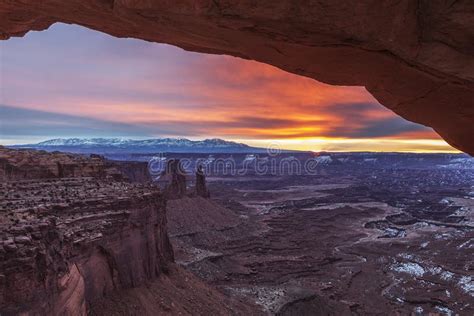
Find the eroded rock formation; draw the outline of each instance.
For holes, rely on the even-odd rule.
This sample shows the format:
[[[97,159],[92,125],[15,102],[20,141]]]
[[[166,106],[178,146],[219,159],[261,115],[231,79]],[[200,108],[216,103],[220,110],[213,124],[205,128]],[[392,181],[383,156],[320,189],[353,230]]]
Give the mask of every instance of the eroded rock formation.
[[[186,177],[185,172],[181,164],[179,159],[171,159],[167,161],[166,168],[163,173],[162,178],[167,182],[166,186],[164,190],[165,197],[168,199],[176,199],[184,197],[186,194],[187,189],[186,184]]]
[[[126,177],[128,181],[132,182],[143,183],[150,182],[152,181],[150,173],[148,169],[148,162],[126,161],[109,161],[108,164],[110,165],[121,173]]]
[[[184,198],[186,196],[199,196],[205,198],[210,198],[210,193],[207,188],[205,174],[201,165],[197,167],[194,178],[186,172],[180,160],[176,158],[167,160],[165,170],[163,170],[159,178],[158,183],[164,183],[163,187],[164,195],[168,200],[172,200]],[[194,182],[194,187],[188,191],[188,181]]]
[[[202,165],[199,165],[196,171],[195,176],[195,192],[197,196],[202,196],[200,197],[208,198],[210,197],[210,193],[207,188],[206,181],[205,173],[203,169]]]
[[[151,181],[151,179],[146,162],[124,161],[116,161],[108,160],[103,156],[93,154],[89,156],[77,154],[58,152],[48,152],[40,150],[26,149],[11,149],[0,146],[0,181],[10,181],[43,178],[92,177],[99,179],[106,179],[110,180],[145,183]]]
[[[107,178],[115,180],[123,180],[127,179],[126,174],[118,170],[116,165],[107,161],[104,157],[97,155],[86,156],[56,152],[51,153],[43,151],[24,149],[19,150],[15,149],[11,149],[0,146],[0,181],[6,181],[44,178],[86,177],[103,178]],[[133,167],[129,169],[133,172]]]
[[[433,127],[450,145],[474,155],[474,21],[474,2],[467,0],[410,0],[350,1],[316,0],[301,2],[289,0],[266,1],[190,0],[169,1],[163,0],[89,0],[77,1],[45,0],[10,0],[0,2],[0,38],[7,39],[12,36],[22,36],[30,30],[44,30],[55,22],[74,23],[119,37],[133,37],[155,42],[168,43],[189,50],[208,53],[226,54],[268,63],[288,71],[313,78],[329,84],[365,86],[381,103],[406,119]]]
[[[205,315],[258,315],[260,309],[220,293],[174,263],[174,253],[168,237],[164,195],[156,185],[149,183],[134,184],[110,175],[109,168],[117,167],[99,156],[86,157],[78,155],[29,150],[15,150],[0,148],[1,165],[0,190],[0,315],[163,315],[167,314],[178,315],[200,314]],[[119,167],[137,169],[135,181],[141,181],[143,176],[141,167],[125,162]],[[58,173],[58,162],[72,173]]]
[[[37,314],[85,314],[86,308],[95,301],[117,290],[139,286],[158,277],[173,261],[173,253],[168,238],[166,227],[165,200],[154,186],[135,185],[124,182],[105,182],[90,178],[63,178],[5,182],[1,184],[0,221],[0,313],[15,314],[23,312]]]

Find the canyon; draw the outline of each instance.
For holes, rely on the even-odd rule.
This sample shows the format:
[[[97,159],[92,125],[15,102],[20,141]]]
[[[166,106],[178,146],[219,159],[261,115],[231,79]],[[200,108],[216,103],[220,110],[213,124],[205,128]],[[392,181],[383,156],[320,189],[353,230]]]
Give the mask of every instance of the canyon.
[[[86,314],[86,304],[118,288],[125,288],[140,285],[146,280],[156,278],[167,269],[167,264],[173,261],[172,249],[167,237],[164,199],[150,188],[117,182],[104,182],[88,178],[64,178],[49,180],[26,180],[2,184],[2,232],[2,310],[6,313],[20,313],[29,310],[39,314]]]
[[[108,160],[100,156],[2,148],[0,169],[5,176],[0,183],[0,310],[1,314],[104,315],[116,314],[139,315],[371,315],[380,313],[406,315],[472,315],[474,303],[473,257],[474,253],[474,160],[466,155],[435,154],[327,153],[316,156],[312,153],[281,153],[278,157],[240,154],[232,154],[235,170],[225,168],[220,161],[230,161],[229,155],[167,154],[159,177],[132,182],[116,165],[129,169],[128,174],[140,173],[145,163]],[[66,166],[74,173],[57,173],[57,165]],[[261,167],[271,165],[285,165],[276,172]],[[193,164],[186,169],[180,163],[187,157]],[[309,169],[289,168],[297,165],[314,166]]]
[[[277,315],[472,315],[474,299],[473,257],[474,253],[474,187],[473,158],[457,155],[443,155],[352,153],[332,153],[314,158],[319,164],[309,172],[295,168],[280,172],[262,172],[256,161],[269,166],[273,158],[255,157],[252,164],[247,163],[249,156],[235,157],[239,172],[231,174],[210,167],[207,179],[212,199],[187,197],[169,202],[168,217],[170,239],[174,247],[176,262],[232,297],[240,297],[259,306],[265,314]],[[309,155],[282,156],[280,161],[307,161]]]
[[[474,105],[474,61],[472,57],[474,50],[474,5],[472,1],[412,0],[352,1],[315,0],[298,3],[290,0],[268,1],[255,1],[199,0],[161,1],[137,0],[95,0],[73,1],[47,0],[38,2],[33,0],[10,0],[0,2],[0,38],[7,39],[13,36],[22,36],[31,31],[45,30],[55,22],[76,24],[119,37],[132,37],[149,41],[175,45],[187,50],[215,54],[225,54],[267,63],[288,71],[334,85],[363,86],[382,104],[406,119],[431,127],[451,145],[467,153],[474,154]]]
[[[226,174],[227,164],[215,172],[208,172],[217,159],[208,152],[189,170],[181,170],[180,159],[194,156],[183,153],[166,156],[167,171],[150,176],[146,157],[140,161],[113,161],[101,156],[0,147],[0,315],[315,315],[474,315],[474,161],[466,155],[407,155],[355,153],[281,153],[277,156],[233,154],[239,173]],[[190,51],[212,54],[223,54],[270,64],[283,70],[333,85],[362,86],[382,104],[403,118],[434,128],[451,146],[474,156],[474,2],[466,0],[412,0],[348,1],[312,0],[299,3],[294,1],[162,0],[4,0],[0,2],[0,40],[23,36],[31,31],[43,31],[55,23],[75,24],[115,36],[174,45]],[[255,163],[261,158],[263,165],[273,161],[288,168],[314,162],[314,169],[262,173]],[[240,144],[208,140],[205,145],[234,147]]]
[[[55,152],[51,153],[31,150],[14,150],[1,148],[0,215],[0,314],[5,315],[101,315],[114,313],[121,314],[229,314],[244,314],[253,313],[255,307],[230,298],[210,287],[193,275],[175,264],[173,250],[167,233],[166,197],[160,189],[149,181],[131,183],[125,174],[118,178],[119,170],[110,166],[115,163],[94,155],[90,157]],[[129,164],[127,168],[132,168],[138,164]]]

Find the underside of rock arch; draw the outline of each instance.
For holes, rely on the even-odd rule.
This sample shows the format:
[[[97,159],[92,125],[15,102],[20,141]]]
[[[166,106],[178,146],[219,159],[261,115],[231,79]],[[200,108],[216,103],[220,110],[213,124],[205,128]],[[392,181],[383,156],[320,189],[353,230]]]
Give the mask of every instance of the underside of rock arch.
[[[313,78],[319,81],[335,85],[363,85],[381,103],[406,119],[432,127],[451,145],[474,156],[474,2],[469,0],[364,0],[356,1],[334,0],[310,0],[306,1],[280,0],[244,1],[215,0],[0,0],[0,39],[7,39],[13,36],[22,36],[32,30],[43,30],[57,22],[77,24],[119,37],[132,37],[155,42],[171,44],[192,51],[236,56],[268,63],[290,72]]]

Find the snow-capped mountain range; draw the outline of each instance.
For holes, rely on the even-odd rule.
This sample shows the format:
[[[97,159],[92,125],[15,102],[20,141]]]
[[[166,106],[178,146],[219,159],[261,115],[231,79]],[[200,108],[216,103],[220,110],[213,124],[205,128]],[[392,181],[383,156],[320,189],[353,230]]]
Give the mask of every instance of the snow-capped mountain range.
[[[184,138],[161,138],[140,140],[124,138],[58,138],[48,140],[34,144],[16,145],[9,147],[18,148],[26,148],[41,149],[49,151],[63,151],[77,153],[156,153],[160,152],[193,153],[251,153],[266,152],[265,148],[252,147],[245,144],[236,142],[223,140],[218,138],[201,140],[191,140]]]

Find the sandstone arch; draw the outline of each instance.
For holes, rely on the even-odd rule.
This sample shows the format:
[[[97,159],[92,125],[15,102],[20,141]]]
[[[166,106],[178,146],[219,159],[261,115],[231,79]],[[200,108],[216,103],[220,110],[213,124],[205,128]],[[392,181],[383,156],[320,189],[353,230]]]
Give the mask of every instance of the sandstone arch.
[[[119,37],[132,37],[175,45],[188,50],[218,54],[226,54],[268,63],[288,71],[310,77],[329,84],[364,86],[384,105],[405,118],[434,128],[449,144],[474,156],[474,2],[467,0],[364,0],[356,1],[334,0],[310,0],[302,2],[290,0],[244,0],[240,1],[220,0],[1,0],[0,5],[0,38],[7,39],[12,36],[21,36],[31,30],[44,30],[55,22],[74,23]]]

